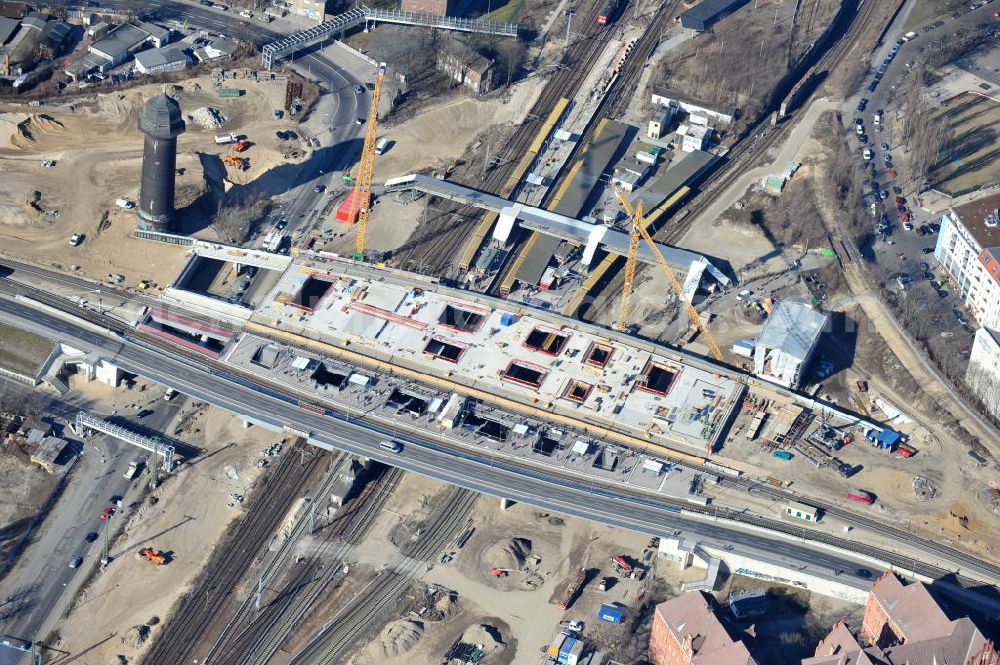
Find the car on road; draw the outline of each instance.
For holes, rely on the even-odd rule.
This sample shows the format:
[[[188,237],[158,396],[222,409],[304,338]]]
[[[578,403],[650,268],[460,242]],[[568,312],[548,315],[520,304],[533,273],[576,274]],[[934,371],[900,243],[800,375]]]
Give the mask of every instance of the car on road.
[[[100,535],[96,532],[88,532],[85,537],[85,542],[90,543],[95,542]]]
[[[74,557],[69,563],[69,567],[73,569],[77,568],[81,565],[83,561],[82,557]]]
[[[287,225],[287,220],[283,219],[277,223],[275,228],[278,230],[283,230]]]
[[[920,269],[923,271],[927,271],[929,270],[929,266],[928,262],[922,260],[919,264]]]
[[[363,94],[365,91],[365,87],[361,85],[357,85],[356,84],[355,89],[356,94]]]
[[[862,145],[867,145],[869,138],[866,134],[862,134],[859,136],[859,140]]]
[[[942,331],[939,335],[943,338],[950,338],[954,336],[954,333],[950,331]]]
[[[886,165],[890,165],[892,162],[892,157],[890,154],[886,153],[883,156],[883,160]]]
[[[877,81],[873,81],[868,87],[867,89],[869,93],[873,93],[876,90],[877,86]]]
[[[395,453],[399,453],[402,452],[402,445],[398,442],[394,440],[384,440],[380,442],[379,447],[384,450]]]
[[[324,191],[325,187],[325,186],[321,184],[317,184],[313,189],[314,192],[317,193]]]
[[[365,119],[360,117],[355,121],[357,125],[361,125],[364,124],[365,120]]]
[[[857,107],[857,111],[859,112],[863,112],[867,106],[868,102],[868,98],[862,98],[859,102]]]
[[[857,576],[865,579],[869,579],[872,577],[872,573],[868,569],[860,568],[855,571]]]
[[[85,237],[84,234],[75,234],[70,237],[69,242],[70,246],[75,247],[80,245]]]
[[[114,515],[115,511],[114,507],[110,506],[105,507],[100,515],[100,520],[107,520]]]
[[[931,254],[935,251],[933,247],[925,247],[921,249],[921,252],[926,255]]]
[[[882,142],[880,145],[881,150],[885,152],[889,150],[889,146],[887,142]]]
[[[914,227],[912,223],[911,223],[907,221],[905,222],[904,222],[903,226],[906,231],[913,231]]]

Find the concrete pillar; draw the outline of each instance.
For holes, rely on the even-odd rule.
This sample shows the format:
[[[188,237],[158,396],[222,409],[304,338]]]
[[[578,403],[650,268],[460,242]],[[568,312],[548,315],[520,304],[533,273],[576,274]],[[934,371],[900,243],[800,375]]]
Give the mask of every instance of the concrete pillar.
[[[507,510],[517,502],[506,498],[500,498],[500,506],[501,510]]]

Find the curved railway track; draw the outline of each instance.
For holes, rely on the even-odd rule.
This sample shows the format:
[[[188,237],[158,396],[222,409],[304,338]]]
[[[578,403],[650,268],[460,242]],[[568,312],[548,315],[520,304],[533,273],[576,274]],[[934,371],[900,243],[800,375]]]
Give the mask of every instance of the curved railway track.
[[[391,570],[381,573],[323,629],[313,637],[291,661],[289,665],[333,665],[340,662],[354,644],[368,633],[375,622],[384,616],[411,584],[413,578],[431,558],[443,549],[463,525],[479,494],[470,490],[455,488],[435,512],[431,523],[416,541],[403,549],[406,560]]]
[[[922,550],[975,569],[986,571],[995,577],[1000,577],[1000,565],[907,531],[863,517],[809,497],[800,497],[747,479],[733,480],[723,478],[723,483],[731,483],[744,489],[765,492],[777,499],[804,501],[854,524],[863,524],[888,537],[918,546]],[[980,586],[977,580],[953,575],[953,571],[929,564],[920,563],[908,556],[840,538],[810,529],[800,529],[783,522],[732,511],[731,515],[711,508],[704,509],[682,502],[681,508],[707,515],[720,515],[737,522],[761,526],[782,533],[788,533],[807,540],[828,543],[846,550],[876,557],[889,563],[934,577],[950,575],[966,586]],[[166,343],[161,339],[136,331],[117,322],[80,309],[69,301],[51,295],[39,289],[21,284],[6,278],[0,278],[0,290],[27,296],[100,326],[139,339],[148,344],[212,367],[259,388],[267,393],[294,403],[295,401],[268,385],[261,383],[258,376],[246,376],[217,364],[195,353]],[[661,498],[656,498],[655,503],[671,503]],[[635,501],[654,501],[633,496]],[[169,660],[155,661],[148,661],[169,663]]]
[[[290,578],[283,586],[281,592],[254,617],[253,597],[248,598],[241,610],[243,616],[233,620],[203,661],[215,665],[266,665],[300,625],[319,598],[341,579],[345,558],[367,533],[389,498],[394,493],[403,474],[401,470],[390,467],[378,478],[368,483],[359,495],[348,504],[347,508],[325,532],[322,540],[307,562],[295,565]],[[295,544],[290,538],[286,543]]]
[[[255,493],[251,503],[232,536],[215,554],[193,589],[188,593],[144,660],[144,665],[174,665],[191,661],[193,650],[213,619],[231,596],[240,580],[257,556],[261,546],[271,538],[299,494],[300,489],[330,457],[324,454],[314,454],[303,466],[296,452],[295,448],[286,451],[277,468],[262,488]]]

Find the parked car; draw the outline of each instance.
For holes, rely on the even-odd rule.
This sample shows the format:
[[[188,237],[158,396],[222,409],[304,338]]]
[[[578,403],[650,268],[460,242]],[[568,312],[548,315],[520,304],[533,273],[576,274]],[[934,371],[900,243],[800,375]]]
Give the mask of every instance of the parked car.
[[[926,255],[928,254],[932,254],[934,252],[934,248],[932,247],[925,247],[921,249],[921,252]]]
[[[82,557],[74,557],[69,563],[69,567],[73,569],[77,568],[81,565],[83,561]]]
[[[96,532],[88,532],[85,537],[85,542],[90,543],[95,542],[100,535]]]

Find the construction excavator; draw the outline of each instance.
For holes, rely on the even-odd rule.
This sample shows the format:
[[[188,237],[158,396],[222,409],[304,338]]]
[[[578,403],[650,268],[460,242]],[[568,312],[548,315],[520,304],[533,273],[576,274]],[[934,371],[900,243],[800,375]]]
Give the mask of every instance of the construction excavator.
[[[151,562],[158,566],[167,564],[167,557],[163,552],[155,548],[141,548],[138,552],[138,556]]]
[[[234,154],[226,154],[222,156],[223,162],[227,165],[236,168],[241,171],[246,171],[249,167],[249,160]]]
[[[715,359],[722,362],[723,354],[710,334],[704,322],[690,301],[684,293],[681,285],[669,264],[659,250],[649,232],[645,227],[643,217],[642,200],[634,209],[619,189],[615,187],[614,191],[626,212],[630,216],[632,221],[625,272],[625,281],[618,320],[614,325],[616,330],[622,331],[626,328],[629,314],[631,298],[637,266],[640,238],[645,241],[668,281],[672,289],[685,305],[692,323],[697,327]]]

